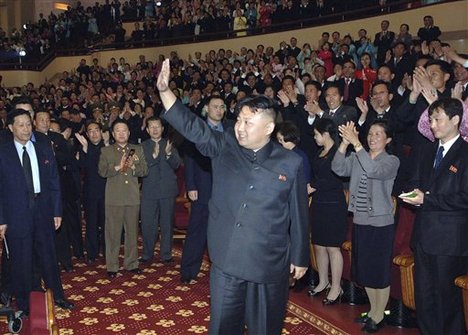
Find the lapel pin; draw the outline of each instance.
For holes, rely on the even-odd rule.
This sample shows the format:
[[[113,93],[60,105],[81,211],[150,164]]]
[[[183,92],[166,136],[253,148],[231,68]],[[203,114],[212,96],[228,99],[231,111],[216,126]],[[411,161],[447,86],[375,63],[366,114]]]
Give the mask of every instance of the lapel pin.
[[[285,175],[280,174],[278,178],[278,179],[282,181],[286,181],[287,179]]]
[[[449,169],[449,171],[454,172],[452,173],[457,173],[458,170],[456,166],[452,165],[451,165]]]

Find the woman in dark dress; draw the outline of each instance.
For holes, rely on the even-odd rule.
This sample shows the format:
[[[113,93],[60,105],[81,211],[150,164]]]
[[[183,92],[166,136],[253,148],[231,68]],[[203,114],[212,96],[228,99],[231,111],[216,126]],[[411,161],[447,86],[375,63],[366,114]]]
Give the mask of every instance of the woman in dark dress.
[[[315,251],[320,281],[316,288],[307,292],[311,296],[315,296],[326,290],[330,289],[323,303],[327,305],[339,302],[342,293],[341,284],[341,278],[343,266],[343,260],[340,248],[345,239],[347,225],[346,221],[347,211],[342,181],[331,169],[331,162],[337,149],[336,141],[337,135],[337,129],[335,123],[330,119],[321,118],[315,121],[314,132],[314,137],[318,146],[323,147],[312,161],[312,169],[313,175],[311,184],[313,193],[310,218],[311,226],[311,239]],[[329,265],[331,270],[331,286],[329,280]]]

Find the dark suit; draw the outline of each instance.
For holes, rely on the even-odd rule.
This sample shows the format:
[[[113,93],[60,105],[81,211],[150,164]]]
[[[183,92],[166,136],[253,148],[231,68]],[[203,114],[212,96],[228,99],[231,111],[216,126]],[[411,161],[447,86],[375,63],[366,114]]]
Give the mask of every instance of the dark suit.
[[[345,93],[344,95],[346,85],[345,78],[342,78],[337,81],[337,83],[343,93],[343,104],[356,108],[357,106],[355,99],[363,94],[363,82],[361,79],[355,78],[351,79],[351,80],[348,85],[348,95],[345,100]]]
[[[299,99],[299,98],[304,96],[298,96],[298,104],[295,106],[291,103],[286,107],[281,109],[281,113],[284,119],[292,122],[299,128],[300,134],[300,142],[298,146],[305,152],[310,161],[314,157],[318,151],[318,147],[314,139],[314,123],[319,117],[317,116],[312,124],[308,124],[308,112],[304,108],[305,103],[306,105],[305,99]]]
[[[392,71],[396,75],[392,81],[397,86],[401,85],[402,80],[405,74],[411,75],[414,68],[415,62],[413,58],[406,52],[399,60],[393,57],[386,64]]]
[[[438,142],[433,145],[432,150],[426,150],[419,161],[412,186],[416,186],[425,193],[424,202],[418,210],[413,231],[412,242],[415,259],[415,292],[417,316],[420,329],[423,334],[464,334],[463,310],[461,292],[453,283],[457,276],[467,274],[468,268],[468,144],[460,137],[446,154],[437,170],[433,169],[433,165]]]
[[[175,171],[179,166],[181,162],[177,149],[173,146],[171,156],[166,156],[165,150],[167,143],[167,139],[162,139],[157,143],[150,138],[141,144],[148,166],[148,175],[142,179],[141,223],[143,242],[143,251],[142,258],[149,261],[153,258],[156,239],[160,229],[160,239],[161,243],[160,252],[161,261],[172,260],[172,247],[173,225],[175,205],[175,200],[178,193],[177,179]],[[159,154],[155,159],[153,156],[155,145],[159,145]]]
[[[358,118],[358,114],[357,110],[353,107],[344,105],[342,105],[333,113],[335,114],[331,115],[330,110],[325,111],[325,112],[322,117],[332,119],[335,123],[338,126],[343,125],[350,121],[357,123]]]
[[[378,49],[377,54],[377,62],[379,66],[383,64],[384,62],[386,53],[391,47],[395,37],[395,33],[390,31],[386,31],[384,35],[383,32],[380,32],[375,34],[374,43],[374,47],[375,45]]]
[[[206,245],[208,221],[208,203],[211,197],[212,183],[211,159],[203,155],[198,151],[193,143],[189,144],[185,157],[185,183],[187,191],[197,191],[197,200],[191,202],[191,208],[188,229],[183,250],[181,264],[181,276],[183,280],[195,279],[199,273]],[[223,122],[223,130],[233,125],[231,122]]]
[[[98,175],[98,166],[101,149],[104,145],[103,141],[95,145],[89,141],[87,153],[80,151],[79,164],[84,174],[83,183],[83,204],[85,212],[86,228],[86,247],[88,260],[94,261],[101,250],[104,255],[105,247],[104,243],[105,219],[105,191],[106,179]]]
[[[52,288],[55,300],[64,298],[56,257],[54,240],[55,232],[53,217],[61,217],[62,213],[61,195],[58,174],[53,151],[49,145],[41,141],[33,142],[38,164],[41,191],[39,195],[33,198],[29,195],[25,176],[19,156],[12,139],[0,145],[0,223],[8,225],[7,237],[12,265],[11,270],[12,284],[12,292],[16,297],[19,310],[29,310],[29,294],[32,288],[33,280],[33,248],[39,260],[42,276],[47,288]]]
[[[300,156],[271,141],[255,153],[251,150],[245,149],[239,145],[231,128],[223,133],[212,131],[203,120],[188,112],[181,102],[177,101],[163,117],[189,140],[196,143],[200,152],[212,158],[213,176],[212,198],[209,203],[208,248],[212,264],[210,288],[211,300],[210,334],[242,334],[246,322],[252,334],[280,334],[287,300],[289,267],[291,263],[306,268],[309,260],[308,232],[307,195]]]

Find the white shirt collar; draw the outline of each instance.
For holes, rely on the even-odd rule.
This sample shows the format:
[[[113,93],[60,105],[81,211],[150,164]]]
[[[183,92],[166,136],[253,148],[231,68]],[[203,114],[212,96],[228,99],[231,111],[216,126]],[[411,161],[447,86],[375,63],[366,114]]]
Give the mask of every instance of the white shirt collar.
[[[439,139],[439,146],[437,147],[443,146],[444,148],[443,154],[444,158],[445,156],[450,149],[453,145],[458,139],[460,136],[460,134],[459,134],[452,139],[443,144],[442,145]]]

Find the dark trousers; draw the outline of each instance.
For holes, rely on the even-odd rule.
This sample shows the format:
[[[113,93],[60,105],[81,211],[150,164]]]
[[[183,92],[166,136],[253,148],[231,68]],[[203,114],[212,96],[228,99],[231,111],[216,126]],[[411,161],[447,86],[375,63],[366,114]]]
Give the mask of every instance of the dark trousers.
[[[83,257],[83,240],[81,219],[80,200],[78,199],[76,200],[68,200],[63,204],[64,212],[68,212],[70,225],[70,239],[71,245],[73,249],[73,255],[78,258]]]
[[[64,267],[71,268],[72,266],[70,245],[71,245],[70,239],[71,231],[71,214],[67,205],[65,201],[63,203],[63,213],[62,222],[60,228],[56,232],[55,244],[56,246],[57,261]]]
[[[441,334],[460,335],[465,334],[462,296],[460,290],[454,283],[455,278],[468,273],[468,258],[466,257],[433,255],[425,253],[420,245],[416,245],[414,252],[415,266],[415,292],[417,319],[420,330],[423,335],[437,335]]]
[[[143,248],[142,259],[151,260],[154,255],[154,250],[158,232],[160,233],[160,257],[162,261],[172,260],[173,227],[173,224],[175,208],[175,197],[156,199],[149,199],[143,196],[141,203],[141,226],[143,242]]]
[[[232,276],[225,273],[212,264],[210,278],[210,291],[211,297],[210,316],[209,335],[242,335],[244,332],[244,327],[247,326],[249,334],[260,335],[281,335],[288,296],[288,274],[286,273],[280,281],[273,283],[256,283],[243,280]]]
[[[186,238],[184,244],[181,263],[181,276],[187,279],[192,279],[196,278],[200,270],[203,256],[206,246],[207,234],[208,216],[208,205],[196,201],[191,203],[191,210]]]
[[[62,299],[64,295],[57,263],[55,247],[53,222],[47,222],[47,227],[44,227],[44,218],[40,208],[34,208],[34,220],[32,233],[27,235],[23,238],[13,238],[7,237],[10,251],[11,268],[11,287],[13,295],[16,297],[18,309],[23,310],[29,310],[29,295],[32,289],[33,283],[33,263],[37,262],[41,271],[41,275],[45,283],[46,288],[50,288],[53,292],[55,299]]]
[[[105,240],[104,236],[105,228],[105,197],[95,198],[95,199],[87,197],[84,202],[86,225],[86,244],[87,256],[89,260],[95,260],[101,249],[104,255],[105,252]]]

